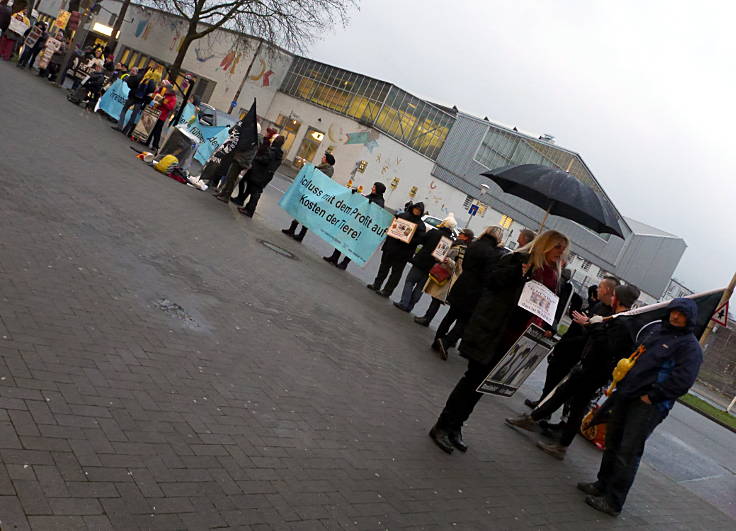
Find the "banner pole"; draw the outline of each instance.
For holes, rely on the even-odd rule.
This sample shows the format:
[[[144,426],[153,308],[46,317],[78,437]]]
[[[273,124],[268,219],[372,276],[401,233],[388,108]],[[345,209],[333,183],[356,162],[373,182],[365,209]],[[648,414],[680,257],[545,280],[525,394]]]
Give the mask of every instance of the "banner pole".
[[[717,309],[729,301],[733,293],[736,286],[736,274],[735,272],[728,286],[724,292],[719,303],[718,304]],[[711,318],[705,330],[700,339],[701,348],[702,346],[705,351],[706,341],[711,333],[715,325],[715,323]],[[728,314],[726,317],[726,322],[728,322]]]

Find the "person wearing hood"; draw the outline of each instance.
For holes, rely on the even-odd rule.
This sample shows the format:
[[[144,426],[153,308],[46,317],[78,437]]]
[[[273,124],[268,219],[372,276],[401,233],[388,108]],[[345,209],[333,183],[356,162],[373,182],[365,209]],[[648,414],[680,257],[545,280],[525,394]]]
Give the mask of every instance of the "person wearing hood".
[[[238,196],[235,201],[242,205],[246,198],[250,197],[248,203],[237,209],[240,213],[248,217],[253,217],[256,207],[264,189],[273,178],[274,174],[281,164],[283,159],[283,154],[282,147],[285,141],[285,137],[278,135],[272,138],[271,142],[264,141],[264,145],[268,146],[266,150],[259,153],[254,160],[253,166],[243,179],[246,181],[246,187]]]
[[[451,212],[438,226],[427,232],[421,243],[422,247],[411,259],[412,266],[405,281],[400,302],[394,302],[394,306],[405,312],[410,312],[421,298],[426,283],[429,277],[429,272],[435,264],[440,263],[432,254],[443,237],[454,241],[453,231],[458,224]]]
[[[658,424],[664,420],[678,398],[687,393],[694,383],[703,360],[703,353],[694,332],[697,322],[697,305],[692,299],[676,298],[667,306],[668,316],[663,320],[644,329],[638,341],[643,352],[633,366],[618,384],[612,397],[613,403],[611,416],[607,423],[606,444],[596,482],[577,484],[578,489],[588,494],[584,501],[596,510],[614,516],[619,514],[625,502],[628,492],[634,481],[645,446],[646,441]]]
[[[417,246],[424,240],[426,229],[422,220],[425,205],[421,202],[405,206],[405,212],[399,214],[395,217],[416,224],[416,229],[410,241],[407,243],[395,238],[389,237],[384,242],[379,269],[373,283],[367,285],[367,288],[384,297],[389,297],[398,284],[406,264],[413,255]],[[388,275],[388,280],[382,290],[383,283]]]
[[[334,174],[334,167],[336,160],[334,156],[330,153],[326,152],[322,158],[321,164],[315,167],[327,176],[332,178]],[[283,233],[291,237],[298,242],[302,242],[308,230],[306,227],[302,226],[301,231],[297,234],[296,234],[299,224],[298,220],[292,220],[289,229],[282,229],[282,233]]]
[[[375,182],[370,193],[365,196],[368,199],[369,203],[375,204],[382,208],[385,206],[383,194],[385,193],[386,187],[382,182]],[[336,248],[330,257],[323,257],[323,260],[334,265],[339,269],[344,270],[346,269],[351,260],[346,255],[341,262],[340,259],[341,253]],[[352,193],[356,193],[356,189],[352,189]]]
[[[509,252],[503,247],[503,229],[498,226],[488,226],[479,238],[470,244],[465,253],[462,264],[462,272],[448,294],[447,300],[451,306],[439,325],[431,348],[438,353],[443,360],[448,359],[448,350],[456,346],[462,335],[465,325],[470,318],[475,307],[481,295],[484,275],[500,258]]]

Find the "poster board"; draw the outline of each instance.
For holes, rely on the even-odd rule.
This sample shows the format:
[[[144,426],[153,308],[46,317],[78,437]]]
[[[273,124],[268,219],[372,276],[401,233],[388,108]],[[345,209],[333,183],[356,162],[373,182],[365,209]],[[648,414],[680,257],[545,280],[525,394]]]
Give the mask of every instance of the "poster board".
[[[554,339],[544,337],[544,329],[532,323],[494,367],[477,389],[478,392],[508,397],[512,396],[536,368],[543,359],[549,354],[555,343]]]
[[[33,48],[40,38],[42,37],[43,33],[42,29],[38,26],[33,26],[33,27],[25,39],[24,44],[26,46],[29,48]]]
[[[21,36],[29,29],[29,24],[27,24],[21,19],[16,18],[16,16],[12,16],[10,20],[10,25],[9,23],[8,31],[13,32]]]
[[[447,257],[452,246],[453,242],[450,238],[443,236],[440,240],[432,253],[432,257],[441,262]]]
[[[528,311],[541,319],[550,325],[554,323],[556,309],[559,302],[559,297],[541,283],[532,280],[527,282],[524,286],[522,293],[518,302],[518,306]]]
[[[147,142],[151,132],[159,118],[161,112],[157,109],[154,109],[150,107],[146,107],[143,111],[137,124],[131,136],[137,141],[143,143]]]
[[[387,232],[387,236],[401,241],[405,243],[410,243],[417,229],[417,224],[404,219],[394,218],[392,223]]]

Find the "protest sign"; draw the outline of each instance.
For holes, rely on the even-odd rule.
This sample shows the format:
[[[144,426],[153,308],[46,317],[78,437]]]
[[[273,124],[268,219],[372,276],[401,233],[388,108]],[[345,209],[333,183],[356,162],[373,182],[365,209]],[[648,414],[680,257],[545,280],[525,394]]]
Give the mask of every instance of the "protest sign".
[[[400,218],[394,218],[388,230],[387,236],[397,239],[405,243],[409,243],[417,229],[417,224]]]
[[[33,27],[27,36],[24,42],[24,45],[29,48],[32,48],[43,34],[43,30],[38,26],[33,26]]]
[[[546,322],[551,325],[553,324],[559,297],[542,284],[536,281],[530,281],[525,284],[518,303],[518,306],[539,317]]]
[[[307,164],[301,170],[278,204],[295,219],[359,265],[364,265],[384,239],[393,216],[389,212],[375,204],[371,203],[364,197],[337,183],[318,170],[311,164]]]
[[[512,396],[536,368],[541,361],[547,356],[554,345],[554,340],[544,337],[544,330],[536,325],[532,324],[527,329],[494,367],[489,374],[476,390],[482,393],[499,395],[508,397]]]
[[[114,119],[118,119],[128,96],[130,90],[127,84],[124,80],[118,79],[110,86],[100,98],[98,102],[98,108]],[[131,111],[129,110],[125,117],[126,124],[131,112]]]
[[[43,49],[39,57],[38,62],[38,66],[41,70],[47,68],[52,58],[54,53],[60,49],[62,45],[61,41],[51,37],[48,37],[46,41]]]
[[[442,236],[440,240],[432,253],[432,256],[439,261],[443,261],[448,254],[450,249],[452,245],[452,239]]]
[[[16,33],[21,36],[25,34],[25,33],[30,27],[22,18],[18,19],[18,14],[15,14],[10,20],[8,31]],[[22,17],[22,13],[20,16]]]
[[[182,115],[178,123],[186,125],[188,131],[198,138],[200,142],[199,146],[194,156],[194,158],[202,164],[205,164],[214,151],[228,138],[229,132],[229,128],[224,126],[208,126],[201,123],[197,118],[197,113],[196,109],[191,103],[187,103],[182,113]]]
[[[70,18],[71,13],[68,11],[60,10],[53,24],[53,26],[61,30],[65,30],[66,27]]]

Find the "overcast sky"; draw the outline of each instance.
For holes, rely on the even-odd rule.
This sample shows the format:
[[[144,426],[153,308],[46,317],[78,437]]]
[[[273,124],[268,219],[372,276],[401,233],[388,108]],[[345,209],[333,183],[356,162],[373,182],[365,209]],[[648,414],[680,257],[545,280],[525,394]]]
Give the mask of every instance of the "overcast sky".
[[[335,28],[309,51],[314,59],[389,81],[414,94],[536,134],[554,134],[559,145],[579,152],[623,214],[683,237],[689,246],[674,276],[696,291],[725,286],[736,268],[736,225],[731,216],[736,198],[736,187],[730,157],[735,152],[732,132],[736,119],[734,103],[736,44],[732,36],[736,1],[690,1],[492,0],[363,0],[346,29]]]

